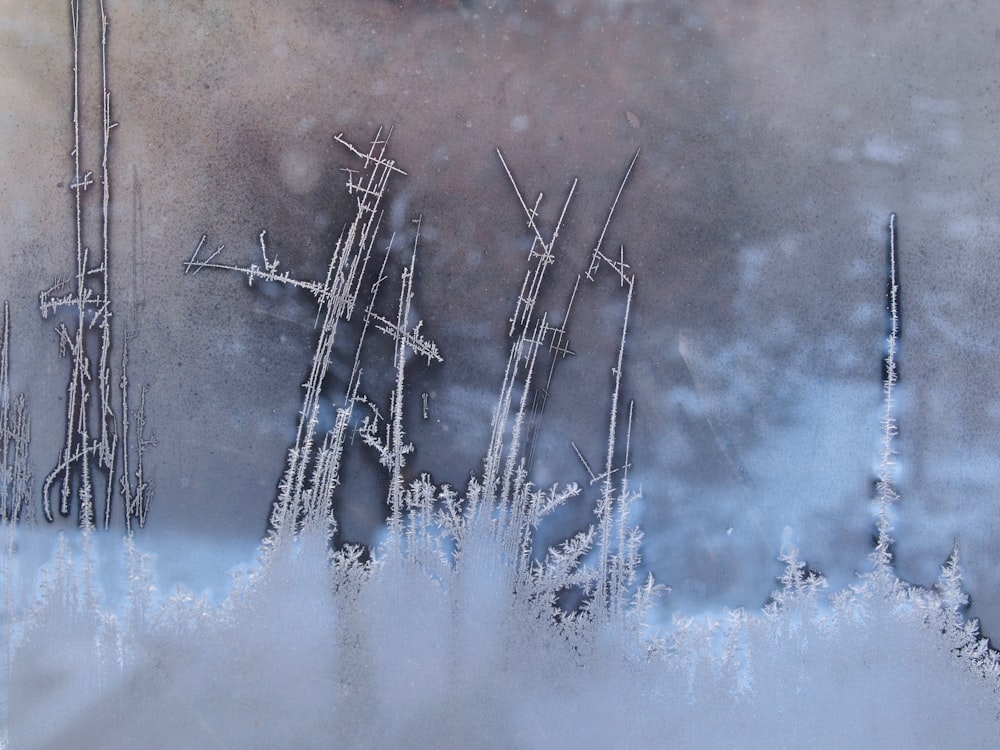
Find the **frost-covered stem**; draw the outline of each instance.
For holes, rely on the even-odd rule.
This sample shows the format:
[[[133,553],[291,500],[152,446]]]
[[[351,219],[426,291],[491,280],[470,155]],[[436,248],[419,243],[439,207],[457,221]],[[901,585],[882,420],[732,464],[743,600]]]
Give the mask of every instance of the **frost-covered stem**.
[[[897,263],[897,251],[896,214],[891,214],[889,222],[889,281],[887,290],[889,319],[889,329],[886,342],[885,371],[883,388],[884,406],[881,423],[882,429],[878,480],[876,488],[878,505],[877,540],[872,559],[877,570],[886,570],[891,564],[891,546],[893,541],[890,534],[892,528],[889,516],[889,506],[899,498],[891,482],[895,465],[893,443],[897,432],[894,410],[894,387],[897,381],[896,355],[898,342],[899,322]]]
[[[525,276],[515,312],[511,319],[511,325],[508,336],[514,336],[519,326],[523,333],[528,328],[547,268],[554,263],[553,249],[565,219],[568,208],[576,189],[578,179],[573,181],[551,237],[546,242],[536,221],[539,206],[543,197],[540,192],[533,207],[529,208],[501,151],[497,148],[497,154],[519,201],[527,217],[527,224],[534,234],[529,257],[535,257],[539,260],[534,268],[529,268]]]
[[[587,280],[594,280],[594,275],[602,262],[606,262],[618,271],[622,287],[626,281],[624,260],[618,266],[600,250],[615,211],[641,151],[637,150],[634,155],[619,186],[618,190],[610,208],[600,235],[593,251],[590,265],[586,274]]]
[[[337,410],[334,428],[326,434],[314,472],[312,482],[318,514],[325,520],[329,535],[335,531],[336,524],[332,511],[332,495],[340,483],[340,464],[342,459],[347,431],[350,425],[354,399],[348,399],[348,405]]]
[[[122,473],[120,480],[120,490],[124,504],[124,511],[126,531],[131,533],[131,510],[133,506],[133,497],[130,479],[130,463],[129,432],[130,426],[128,396],[128,333],[126,328],[123,337],[120,388],[123,419],[122,424],[122,442],[121,451]]]
[[[552,353],[547,376],[544,386],[536,389],[531,410],[531,419],[526,440],[527,451],[525,466],[529,471],[533,464],[533,460],[537,436],[541,427],[548,396],[551,390],[555,369],[557,362],[568,354],[572,354],[565,341],[570,317],[581,278],[578,274],[560,326],[546,329],[547,334],[551,336],[549,347]]]
[[[597,506],[599,546],[599,583],[596,595],[596,611],[603,615],[608,607],[609,585],[609,559],[613,517],[614,491],[612,477],[617,436],[616,435],[625,345],[634,285],[632,279],[623,277],[627,285],[626,306],[623,321],[616,366],[613,370],[614,380],[609,421],[607,451],[601,495]]]
[[[29,462],[29,447],[31,435],[31,427],[26,398],[23,393],[18,395],[15,406],[13,428],[14,453],[13,460],[13,506],[16,518],[21,519],[26,514],[29,520],[34,519],[33,506],[29,505],[32,494],[32,481],[33,477]]]
[[[526,341],[522,334],[522,343],[528,343],[527,351],[523,353],[527,365],[523,379],[521,395],[511,431],[510,446],[507,452],[507,460],[503,476],[500,498],[501,506],[510,507],[514,513],[513,528],[517,528],[523,517],[524,508],[521,503],[518,483],[514,481],[517,474],[518,459],[520,451],[521,437],[528,400],[528,396],[533,384],[534,369],[537,357],[540,336],[545,327],[545,315],[536,325],[535,336]]]
[[[148,387],[144,384],[140,390],[140,403],[136,418],[136,428],[137,432],[136,445],[136,468],[135,473],[136,485],[133,495],[133,508],[128,511],[130,516],[134,516],[138,519],[140,527],[144,526],[153,490],[151,483],[145,478],[144,461],[144,455],[147,448],[156,445],[155,437],[147,436],[145,431],[146,423],[146,415],[145,404]]]
[[[118,434],[118,426],[112,402],[111,349],[111,305],[109,271],[110,181],[110,159],[111,130],[118,125],[111,120],[111,98],[108,83],[108,18],[102,1],[98,10],[100,26],[101,152],[100,246],[98,264],[91,267],[89,248],[84,238],[84,192],[96,183],[94,173],[81,170],[80,37],[81,9],[79,0],[70,0],[70,9],[73,77],[72,81],[73,177],[70,188],[73,193],[76,261],[75,287],[72,292],[56,296],[68,282],[60,281],[40,294],[40,306],[43,317],[63,306],[75,308],[75,330],[71,332],[64,323],[57,327],[61,352],[73,357],[67,391],[65,443],[56,466],[47,476],[43,486],[43,509],[48,520],[53,520],[51,494],[54,484],[60,484],[59,513],[68,516],[74,492],[81,505],[81,524],[93,523],[94,507],[84,510],[84,502],[94,503],[93,474],[98,471],[105,476],[104,525],[109,525],[114,486]],[[85,332],[96,328],[98,360],[94,369],[86,350],[94,339]],[[94,379],[96,383],[95,424],[93,435],[89,411]]]
[[[128,376],[129,356],[128,344],[129,336],[127,329],[123,333],[123,340],[120,383],[122,418],[121,426],[122,432],[120,458],[121,464],[120,491],[123,501],[123,512],[127,532],[131,533],[133,519],[137,520],[140,527],[144,526],[150,500],[151,488],[145,478],[144,465],[144,455],[147,448],[156,443],[155,439],[145,435],[145,402],[147,386],[143,386],[140,391],[139,407],[134,416],[129,403],[129,395],[130,385]],[[133,417],[137,434],[129,441]],[[134,452],[136,464],[134,474],[131,470],[131,462]],[[133,475],[135,480],[134,487],[132,483]]]
[[[632,500],[628,483],[628,475],[634,402],[630,401],[627,422],[624,461],[620,486],[617,520],[617,556],[610,582],[610,601],[613,614],[620,617],[625,600],[625,591],[629,583],[628,572],[634,561],[630,559],[632,551],[627,542],[629,517],[629,510]]]
[[[333,301],[343,293],[342,285],[336,282],[342,277],[338,270],[348,249],[346,242],[338,241],[327,271],[327,282],[324,286],[330,297],[319,297],[318,316],[322,318],[319,337],[314,353],[309,375],[303,387],[305,391],[301,408],[294,447],[290,450],[284,478],[281,484],[279,502],[292,523],[296,522],[302,493],[305,487],[306,470],[312,459],[312,450],[319,413],[321,390],[327,374],[334,346],[339,320],[337,308]],[[265,247],[263,232],[261,238],[262,248]]]
[[[373,317],[373,311],[394,239],[395,234],[390,239],[377,278],[371,289],[368,309],[363,321],[362,328],[356,348],[353,366],[345,395],[344,406],[337,409],[334,428],[325,436],[312,478],[312,486],[317,509],[322,505],[322,513],[325,518],[328,535],[332,536],[336,529],[336,520],[333,513],[333,493],[340,484],[340,469],[347,433],[350,427],[355,406],[361,398],[359,392],[362,373],[361,358],[367,333]]]
[[[13,501],[10,496],[11,486],[11,468],[8,463],[10,441],[12,437],[10,429],[9,352],[10,329],[9,322],[9,303],[4,301],[3,309],[2,330],[0,334],[0,521],[16,520],[9,507]]]
[[[77,315],[77,327],[72,341],[64,325],[59,330],[62,348],[69,346],[73,357],[72,370],[68,387],[66,411],[66,441],[60,461],[46,479],[44,485],[43,510],[48,521],[54,520],[51,508],[49,493],[51,485],[61,474],[60,501],[59,512],[65,516],[69,513],[71,482],[71,465],[78,455],[86,453],[86,441],[84,437],[82,449],[77,446],[76,424],[77,400],[82,400],[82,385],[86,378],[84,369],[85,355],[83,347],[84,305],[84,290],[86,267],[86,249],[83,245],[82,220],[82,200],[81,191],[92,182],[89,173],[85,178],[81,174],[81,163],[79,73],[80,52],[79,45],[80,5],[78,0],[70,0],[72,47],[72,101],[73,147],[72,152],[74,176],[71,188],[74,193],[75,236],[77,264],[75,304]],[[47,311],[48,296],[44,292],[41,298],[43,317]],[[53,300],[52,309],[57,304]]]
[[[28,450],[30,439],[30,420],[28,416],[26,397],[19,393],[12,406],[9,376],[10,352],[10,328],[9,303],[4,301],[2,328],[0,332],[0,523],[10,523],[11,527],[18,522],[24,520],[30,499],[32,475],[28,458]]]
[[[504,448],[504,436],[511,407],[512,394],[516,380],[517,367],[524,345],[523,337],[519,337],[511,347],[505,370],[498,401],[494,410],[491,426],[491,437],[486,455],[483,488],[488,503],[495,503],[497,485]],[[507,510],[500,507],[501,514]]]
[[[539,319],[533,317],[546,271],[555,261],[553,249],[562,227],[578,181],[572,182],[551,236],[546,240],[537,222],[538,210],[544,195],[540,193],[530,208],[501,152],[498,148],[497,155],[527,218],[527,224],[534,235],[528,255],[529,261],[508,334],[514,340],[508,360],[497,406],[494,411],[491,439],[485,462],[484,489],[492,497],[499,482],[499,496],[495,499],[498,505],[500,534],[506,534],[505,543],[511,554],[516,554],[518,519],[523,517],[523,509],[514,506],[522,502],[518,466],[525,470],[530,462],[530,446],[527,462],[521,457],[522,434],[530,398],[538,398],[533,389],[534,368],[539,347],[550,333],[558,335],[557,352],[564,355],[567,351],[561,342],[566,328],[552,329],[547,325],[545,314]],[[504,439],[511,412],[514,389],[518,383],[522,356],[526,363],[518,409],[514,417],[509,447],[504,451]],[[506,452],[506,463],[501,477],[501,462]],[[529,428],[527,440],[533,439]]]
[[[110,176],[109,171],[109,151],[112,129],[117,125],[111,119],[111,95],[108,85],[107,39],[109,23],[103,0],[99,2],[101,32],[100,42],[102,95],[101,208],[101,239],[102,243],[100,308],[101,328],[101,349],[98,370],[98,381],[100,396],[100,440],[97,452],[99,464],[106,472],[104,528],[109,528],[114,484],[115,457],[117,442],[117,420],[112,407],[112,381],[110,369],[111,323],[109,265],[110,260],[109,231]]]
[[[399,539],[404,490],[403,481],[406,448],[404,444],[403,413],[405,378],[405,362],[408,322],[412,300],[412,285],[415,268],[416,255],[420,234],[420,222],[418,218],[410,266],[403,271],[396,327],[397,335],[395,341],[395,361],[396,371],[395,390],[391,400],[390,413],[392,434],[390,451],[391,465],[390,490],[389,494],[391,515],[389,520],[390,530]]]

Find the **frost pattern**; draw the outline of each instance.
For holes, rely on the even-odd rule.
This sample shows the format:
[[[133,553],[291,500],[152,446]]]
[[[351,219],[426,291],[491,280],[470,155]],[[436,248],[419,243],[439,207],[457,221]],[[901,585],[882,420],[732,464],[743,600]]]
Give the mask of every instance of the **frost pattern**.
[[[625,350],[635,284],[624,250],[605,251],[604,239],[639,154],[628,165],[589,260],[561,315],[540,310],[540,297],[577,182],[571,184],[554,227],[540,226],[540,197],[529,203],[502,153],[497,156],[533,235],[527,270],[510,319],[509,348],[482,466],[462,491],[406,470],[416,453],[403,428],[408,355],[443,362],[435,342],[411,318],[421,219],[392,305],[385,303],[390,238],[381,263],[373,261],[388,183],[405,175],[388,155],[389,131],[379,131],[366,150],[337,137],[348,156],[346,189],[356,200],[322,281],[298,279],[280,268],[261,231],[259,264],[225,264],[204,236],[184,265],[190,276],[211,268],[306,290],[317,302],[316,346],[299,417],[257,562],[235,576],[233,593],[217,606],[185,590],[158,593],[152,561],[135,546],[131,521],[144,522],[150,490],[141,455],[153,442],[145,431],[144,388],[130,407],[128,334],[121,336],[120,420],[114,410],[108,243],[108,144],[112,127],[106,68],[107,16],[99,3],[103,90],[100,251],[95,265],[83,236],[81,206],[96,178],[80,169],[77,70],[81,5],[73,0],[74,135],[77,271],[72,281],[59,282],[41,295],[43,315],[69,307],[72,323],[59,325],[60,342],[72,358],[65,448],[43,487],[43,511],[53,517],[50,495],[59,487],[59,513],[79,507],[82,535],[61,537],[32,602],[14,594],[19,542],[31,539],[28,425],[25,401],[9,396],[9,315],[5,305],[0,346],[0,439],[5,645],[2,677],[3,747],[330,747],[752,747],[951,746],[959,732],[966,747],[993,747],[1000,726],[1000,658],[966,614],[957,544],[932,590],[906,584],[894,574],[889,506],[898,499],[892,484],[898,307],[896,216],[890,218],[886,374],[874,551],[856,586],[826,597],[826,581],[786,538],[779,556],[785,571],[764,611],[675,618],[671,629],[651,636],[643,619],[665,587],[641,575],[641,533],[632,521],[637,494],[628,483],[634,404],[623,405]],[[533,455],[556,365],[570,354],[570,314],[575,302],[607,277],[622,294],[622,325],[612,366],[605,454],[600,462],[573,446],[590,481],[539,488],[530,480]],[[331,545],[341,461],[355,434],[388,474],[387,538],[375,548]],[[115,472],[120,471],[126,533],[120,555],[126,592],[122,606],[105,602],[99,582],[110,534],[94,534],[96,487],[104,491],[103,525],[109,525]],[[544,550],[535,537],[542,521],[565,503],[591,504],[594,523]],[[368,332],[393,341],[394,384],[388,394],[370,393],[363,375]],[[360,327],[360,341],[347,383],[332,383],[331,356],[340,324]],[[321,400],[339,392],[333,427],[319,434]]]
[[[28,448],[30,441],[30,421],[26,398],[23,393],[12,399],[9,377],[10,359],[10,320],[9,303],[5,301],[3,308],[2,330],[0,334],[0,519],[13,525],[19,522],[32,521],[34,516],[34,506],[30,501],[33,495],[33,479],[28,456]]]
[[[119,125],[112,118],[107,55],[109,23],[103,0],[99,1],[100,133],[100,167],[98,173],[84,169],[81,162],[82,126],[86,117],[81,110],[80,72],[82,15],[80,0],[70,0],[72,68],[73,177],[69,186],[73,196],[76,269],[71,277],[59,279],[39,294],[39,306],[44,319],[69,309],[70,323],[61,322],[56,326],[61,355],[72,358],[67,389],[64,446],[54,467],[43,481],[43,511],[47,520],[69,515],[76,499],[80,527],[87,528],[98,523],[109,529],[117,478],[123,501],[124,526],[130,530],[134,521],[144,526],[153,489],[143,471],[143,455],[154,440],[145,434],[145,387],[136,412],[128,410],[127,331],[124,336],[118,387],[121,392],[121,417],[116,414],[114,370],[111,357],[113,332],[110,275],[110,212],[111,192],[109,150],[112,130]],[[129,421],[135,420],[137,435],[132,443],[128,439]],[[135,473],[129,477],[130,453],[134,453]],[[90,227],[89,216],[98,215],[97,227]],[[57,511],[53,509],[52,495],[58,494]],[[98,202],[98,209],[86,208],[91,202]],[[101,493],[104,501],[97,505]]]
[[[492,422],[482,475],[472,480],[463,497],[449,487],[435,487],[426,474],[406,485],[403,472],[414,446],[406,440],[403,425],[407,352],[412,352],[432,363],[444,361],[436,345],[422,334],[422,320],[410,327],[414,272],[420,238],[419,217],[409,263],[402,271],[396,311],[383,315],[377,307],[393,239],[372,282],[365,277],[382,217],[382,203],[390,176],[407,174],[386,156],[389,132],[378,131],[366,150],[360,150],[338,135],[335,139],[361,163],[346,169],[348,194],[356,196],[355,214],[333,249],[324,282],[304,281],[278,270],[278,256],[269,258],[264,231],[260,233],[261,264],[235,265],[220,262],[223,245],[206,255],[203,236],[184,267],[191,275],[206,269],[229,270],[245,275],[249,282],[268,281],[305,289],[317,299],[318,338],[304,394],[295,444],[291,447],[271,515],[266,547],[275,550],[302,532],[322,530],[330,540],[335,529],[333,494],[339,483],[339,464],[352,428],[388,472],[388,538],[382,553],[417,564],[436,558],[461,570],[471,549],[484,545],[496,552],[495,566],[502,586],[554,610],[546,616],[572,622],[579,615],[624,618],[636,589],[641,532],[630,525],[629,505],[639,496],[628,485],[628,444],[631,432],[632,407],[625,428],[624,464],[617,466],[624,350],[634,282],[621,249],[619,261],[602,253],[603,238],[638,154],[629,165],[592,255],[586,278],[593,282],[602,267],[611,267],[625,293],[625,312],[613,375],[606,455],[602,474],[595,475],[581,453],[580,457],[598,490],[595,524],[541,554],[534,546],[534,533],[545,517],[582,491],[575,483],[540,491],[528,479],[535,440],[558,360],[570,354],[567,323],[583,277],[579,279],[558,325],[538,305],[545,275],[556,259],[556,242],[577,185],[573,181],[555,226],[548,230],[538,224],[541,195],[529,206],[501,152],[496,152],[533,234],[527,269],[509,329],[510,350]],[[350,322],[362,303],[365,307],[353,367],[334,424],[316,448],[321,393],[328,389],[336,333],[341,322]],[[391,337],[394,347],[395,384],[384,412],[379,398],[363,391],[364,340],[371,329]],[[557,608],[558,595],[573,589],[585,595],[578,612],[564,613]],[[645,590],[650,594],[659,588],[650,580]]]

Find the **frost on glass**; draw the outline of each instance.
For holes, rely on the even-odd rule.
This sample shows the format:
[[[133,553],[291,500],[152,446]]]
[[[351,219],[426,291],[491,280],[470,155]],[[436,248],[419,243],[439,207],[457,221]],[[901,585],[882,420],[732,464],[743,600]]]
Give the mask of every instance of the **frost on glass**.
[[[156,524],[151,480],[143,464],[156,420],[129,381],[128,316],[112,307],[114,253],[108,242],[110,150],[114,120],[106,64],[108,17],[99,5],[100,99],[99,169],[82,165],[77,71],[81,5],[72,1],[74,258],[69,275],[40,293],[41,313],[57,320],[58,348],[69,363],[63,449],[38,489],[28,460],[30,425],[26,398],[10,393],[11,341],[17,332],[5,303],[0,353],[0,504],[3,538],[3,746],[8,747],[394,747],[763,747],[948,746],[991,747],[999,728],[1000,657],[967,618],[957,544],[932,588],[910,585],[895,575],[892,538],[899,305],[897,216],[889,216],[883,410],[871,555],[855,584],[828,595],[825,576],[808,566],[788,533],[775,553],[784,570],[763,609],[675,615],[669,627],[650,627],[651,608],[670,591],[644,568],[636,508],[641,495],[631,483],[633,427],[643,406],[625,398],[632,303],[642,278],[633,273],[626,248],[605,242],[640,154],[623,166],[585,264],[561,312],[544,310],[542,291],[571,260],[559,243],[579,183],[572,181],[551,224],[542,220],[543,195],[531,196],[500,149],[495,154],[531,237],[523,283],[512,292],[506,354],[482,460],[462,488],[439,483],[413,468],[420,449],[406,434],[407,415],[429,416],[429,398],[406,381],[416,362],[440,367],[445,356],[417,313],[422,219],[414,216],[404,243],[383,228],[387,199],[407,174],[392,158],[391,129],[379,129],[368,143],[337,135],[350,210],[320,278],[309,278],[286,266],[260,230],[255,257],[241,257],[203,236],[179,263],[192,290],[210,273],[237,274],[251,287],[277,286],[305,292],[314,307],[311,365],[302,385],[301,408],[255,563],[235,575],[232,590],[220,604],[180,587],[160,593],[152,560],[136,543],[137,527]],[[600,300],[620,316],[610,361],[592,364],[611,372],[605,403],[590,405],[605,417],[599,457],[569,440],[588,481],[537,486],[532,479],[548,397],[562,386],[558,370],[587,332],[574,325],[573,310]],[[385,473],[385,534],[371,545],[339,542],[336,504],[346,454],[367,451]],[[44,518],[72,517],[81,533],[62,534],[33,588],[18,543],[36,521],[36,506]],[[545,522],[569,503],[589,508],[590,523],[551,543],[540,538]],[[98,542],[116,534],[117,518],[125,533],[114,564]],[[389,345],[389,366],[374,356],[376,340]],[[351,341],[346,367],[338,342]],[[684,359],[698,355],[681,340]]]
[[[110,200],[109,151],[113,128],[111,94],[108,85],[107,37],[108,19],[102,2],[100,6],[100,133],[99,172],[82,168],[80,71],[81,63],[81,11],[79,1],[70,4],[72,44],[72,178],[69,188],[73,196],[76,265],[71,275],[59,279],[38,295],[43,319],[67,307],[69,322],[62,321],[56,326],[60,354],[71,360],[66,399],[65,441],[54,469],[44,478],[42,493],[44,518],[52,522],[55,512],[68,517],[75,502],[81,528],[88,529],[99,523],[104,529],[110,528],[114,498],[120,493],[126,530],[135,522],[144,526],[151,490],[144,478],[143,456],[152,439],[145,434],[145,386],[140,393],[137,406],[129,407],[128,332],[124,325],[116,333],[121,336],[120,363],[112,363],[112,295],[110,282],[109,213]],[[120,415],[116,413],[113,391],[120,388]],[[130,422],[136,423],[130,439]]]

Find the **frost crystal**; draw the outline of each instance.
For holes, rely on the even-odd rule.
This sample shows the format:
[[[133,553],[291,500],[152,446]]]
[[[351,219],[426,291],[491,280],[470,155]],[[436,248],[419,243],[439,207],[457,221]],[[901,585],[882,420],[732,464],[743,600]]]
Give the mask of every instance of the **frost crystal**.
[[[78,511],[82,533],[61,536],[33,597],[24,591],[20,541],[32,538],[26,399],[10,395],[10,315],[5,303],[0,338],[0,523],[7,542],[2,562],[5,649],[0,679],[1,747],[278,746],[415,747],[824,747],[951,746],[960,731],[964,747],[992,747],[999,728],[1000,658],[966,614],[957,544],[933,590],[903,583],[894,571],[889,507],[898,498],[892,483],[899,321],[896,216],[890,217],[887,341],[875,544],[868,570],[853,587],[824,599],[827,582],[786,538],[779,558],[785,569],[761,614],[744,609],[700,616],[674,615],[673,628],[652,637],[645,618],[665,588],[643,569],[630,469],[634,404],[626,399],[626,347],[636,281],[622,245],[608,252],[604,242],[639,155],[627,165],[587,263],[561,313],[543,310],[552,267],[565,254],[558,244],[578,182],[571,183],[553,226],[542,226],[541,195],[530,201],[500,150],[497,178],[507,177],[531,234],[527,268],[509,320],[508,352],[481,467],[460,490],[413,469],[420,455],[404,431],[406,408],[416,408],[406,378],[413,359],[442,364],[443,356],[414,311],[422,219],[414,219],[414,238],[397,279],[387,272],[393,236],[378,259],[385,199],[402,171],[389,156],[389,130],[379,130],[365,149],[338,135],[352,207],[321,280],[301,279],[284,269],[261,230],[258,262],[228,264],[203,236],[183,265],[190,278],[207,269],[234,271],[253,285],[272,283],[305,291],[315,301],[315,346],[298,419],[256,564],[235,574],[232,593],[219,605],[181,589],[159,594],[152,559],[137,549],[132,526],[145,524],[152,489],[142,459],[153,440],[146,431],[145,387],[134,397],[128,375],[131,336],[122,326],[119,370],[112,359],[109,145],[113,127],[107,65],[107,14],[99,1],[101,169],[87,172],[81,162],[81,3],[71,0],[76,270],[40,295],[42,314],[69,315],[56,331],[70,363],[64,448],[43,484],[42,509],[48,519]],[[557,384],[556,365],[571,355],[571,311],[606,277],[621,295],[622,323],[614,344],[604,456],[597,460],[571,441],[586,479],[539,487],[531,480],[547,398]],[[386,538],[378,545],[334,544],[335,500],[346,451],[371,451],[386,476]],[[101,525],[110,526],[116,486],[127,531],[122,554],[123,606],[105,602]],[[392,343],[392,387],[380,394],[365,376],[372,334]],[[552,544],[540,540],[547,521],[573,504],[593,512],[592,521]],[[358,342],[345,380],[333,365],[336,337],[349,328]]]

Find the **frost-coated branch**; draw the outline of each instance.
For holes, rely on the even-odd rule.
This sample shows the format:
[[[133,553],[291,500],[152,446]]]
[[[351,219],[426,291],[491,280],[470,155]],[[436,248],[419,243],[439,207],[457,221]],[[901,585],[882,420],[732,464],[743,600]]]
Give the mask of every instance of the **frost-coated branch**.
[[[22,393],[12,400],[9,377],[10,355],[10,322],[9,305],[5,300],[3,308],[2,329],[0,333],[0,523],[15,523],[33,518],[30,500],[32,492],[32,475],[28,452],[30,440],[30,419],[28,415],[26,396]]]
[[[80,0],[70,0],[72,79],[72,151],[73,176],[69,186],[73,196],[76,269],[72,279],[59,280],[39,295],[39,306],[43,319],[65,308],[72,311],[72,322],[60,322],[56,328],[61,354],[71,359],[67,389],[64,443],[56,464],[44,480],[42,505],[46,520],[54,520],[53,494],[58,490],[58,514],[68,516],[76,502],[81,527],[93,525],[98,512],[94,505],[97,493],[103,492],[102,526],[110,526],[117,477],[123,487],[132,480],[127,476],[116,477],[121,462],[127,460],[128,446],[119,443],[120,436],[128,433],[127,378],[123,370],[120,380],[124,414],[117,415],[114,404],[114,376],[111,360],[113,344],[110,267],[111,257],[111,136],[118,123],[113,121],[108,70],[109,21],[103,0],[97,3],[100,98],[100,168],[97,174],[82,167],[82,151],[85,132],[80,79],[83,17]],[[144,522],[148,497],[143,479],[138,480],[141,500],[126,496],[124,514],[127,529],[134,517]],[[98,225],[95,232],[85,220],[87,202],[95,202]],[[139,437],[140,452],[151,443],[147,438]],[[99,186],[100,198],[91,198],[90,187]],[[123,347],[123,369],[127,358],[127,348]]]
[[[887,569],[892,563],[892,527],[888,508],[900,498],[893,485],[896,452],[894,446],[894,439],[898,433],[895,416],[894,388],[898,378],[896,359],[899,329],[899,286],[897,274],[897,214],[891,214],[889,221],[889,261],[887,295],[888,323],[883,390],[884,394],[879,467],[876,489],[878,507],[877,514],[877,542],[871,557],[877,571]]]
[[[234,271],[244,275],[250,285],[260,280],[306,290],[317,300],[316,327],[319,332],[303,394],[295,440],[289,451],[269,524],[274,535],[295,534],[306,520],[322,514],[329,529],[336,527],[332,512],[332,493],[339,484],[339,466],[348,429],[358,403],[371,407],[373,413],[364,419],[358,431],[364,442],[378,451],[381,463],[389,469],[391,518],[397,532],[402,510],[405,457],[413,448],[404,441],[403,422],[404,373],[407,349],[431,362],[444,361],[435,343],[422,334],[422,321],[410,329],[409,320],[417,246],[420,234],[419,219],[410,264],[404,271],[395,322],[377,312],[375,306],[392,243],[391,239],[375,281],[369,287],[365,276],[383,216],[382,206],[390,176],[406,174],[386,154],[390,132],[379,129],[366,151],[361,151],[338,134],[334,139],[362,162],[362,169],[345,168],[347,193],[355,197],[355,212],[334,244],[324,280],[295,279],[289,271],[279,271],[279,254],[269,250],[265,230],[258,235],[262,264],[237,265],[219,262],[224,244],[205,256],[206,236],[202,236],[183,268],[193,276],[205,268]],[[317,435],[324,392],[328,390],[332,357],[340,322],[350,321],[358,304],[368,299],[351,375],[344,389],[344,405],[337,408],[334,426],[323,436]],[[396,384],[390,399],[388,422],[383,420],[373,401],[361,394],[361,351],[370,327],[393,339]]]

